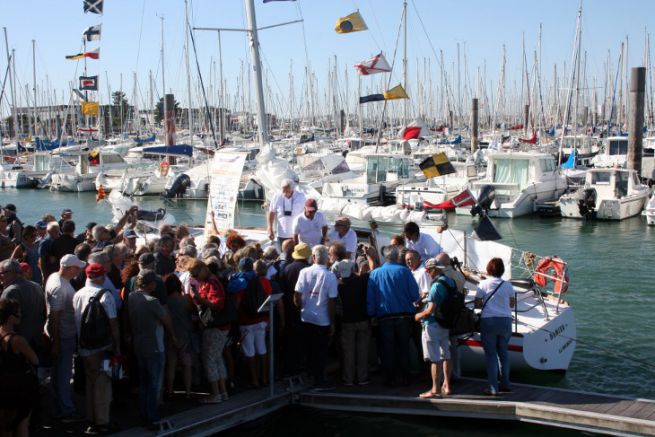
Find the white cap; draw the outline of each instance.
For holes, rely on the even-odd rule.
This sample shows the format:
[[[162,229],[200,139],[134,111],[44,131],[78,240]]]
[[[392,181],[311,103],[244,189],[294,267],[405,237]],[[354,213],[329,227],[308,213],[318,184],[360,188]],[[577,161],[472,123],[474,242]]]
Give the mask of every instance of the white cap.
[[[68,254],[63,257],[62,257],[60,261],[60,265],[63,267],[75,267],[84,268],[86,265],[86,263],[82,261],[76,256],[71,254]]]

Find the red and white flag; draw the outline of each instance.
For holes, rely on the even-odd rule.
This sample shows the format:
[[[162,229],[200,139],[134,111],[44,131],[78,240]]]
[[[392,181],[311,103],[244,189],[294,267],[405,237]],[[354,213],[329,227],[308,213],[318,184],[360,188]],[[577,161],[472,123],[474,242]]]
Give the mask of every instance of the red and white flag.
[[[468,188],[460,193],[448,200],[437,204],[433,204],[427,201],[424,201],[424,207],[427,209],[433,209],[450,210],[454,209],[458,207],[473,206],[476,202],[475,198]]]
[[[370,59],[359,64],[356,64],[355,67],[360,75],[368,75],[387,72],[391,72],[391,68],[389,65],[382,52],[379,53],[379,54]]]

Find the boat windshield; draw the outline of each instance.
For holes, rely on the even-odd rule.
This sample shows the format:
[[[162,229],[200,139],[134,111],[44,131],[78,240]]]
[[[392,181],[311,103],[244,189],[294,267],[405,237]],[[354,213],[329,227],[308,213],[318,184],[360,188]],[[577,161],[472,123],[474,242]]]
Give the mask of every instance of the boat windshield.
[[[496,159],[494,162],[494,169],[493,182],[501,184],[515,184],[520,191],[528,185],[529,177],[529,159]]]
[[[611,173],[609,172],[593,172],[592,174],[592,178],[591,183],[594,184],[609,185],[610,181]]]
[[[619,139],[621,140],[609,140],[609,155],[627,155],[628,145],[627,140]]]
[[[388,156],[375,156],[367,156],[367,183],[372,184],[387,181],[387,173],[396,173],[398,179],[408,178],[409,172],[409,161],[406,159]]]

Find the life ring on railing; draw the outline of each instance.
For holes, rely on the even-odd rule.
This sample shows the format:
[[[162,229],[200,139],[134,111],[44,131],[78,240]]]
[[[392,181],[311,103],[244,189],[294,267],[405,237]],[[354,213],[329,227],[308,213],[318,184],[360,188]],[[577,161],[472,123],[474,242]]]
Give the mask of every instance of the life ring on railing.
[[[561,258],[548,256],[542,259],[537,265],[533,278],[536,284],[542,287],[546,286],[549,279],[553,281],[554,285],[554,292],[563,295],[568,289],[569,278],[567,265]],[[551,275],[549,272],[551,269],[555,272]]]
[[[170,164],[168,162],[164,161],[163,161],[161,162],[160,163],[160,175],[163,177],[167,176],[170,168]]]

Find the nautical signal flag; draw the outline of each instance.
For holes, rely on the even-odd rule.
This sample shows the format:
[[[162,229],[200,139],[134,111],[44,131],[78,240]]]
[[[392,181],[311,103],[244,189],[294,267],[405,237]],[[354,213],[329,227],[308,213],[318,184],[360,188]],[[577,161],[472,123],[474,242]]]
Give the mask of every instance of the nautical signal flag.
[[[359,11],[357,11],[347,16],[338,19],[335,26],[335,31],[341,34],[367,30],[368,29]]]
[[[263,0],[263,3],[266,3],[276,1],[296,1],[294,0]]]
[[[374,94],[360,97],[359,103],[361,104],[371,102],[387,100],[404,99],[408,99],[409,97],[403,87],[400,84],[387,91],[382,94]]]
[[[98,89],[98,77],[97,75],[95,76],[80,76],[79,79],[79,88],[80,90],[84,90],[97,91]]]
[[[84,30],[83,35],[83,36],[86,41],[90,41],[99,40],[101,39],[101,24],[95,26],[91,26]]]
[[[419,164],[419,167],[424,174],[428,179],[435,177],[442,176],[456,172],[453,166],[448,159],[445,153],[441,152],[427,158]]]
[[[68,60],[77,60],[85,58],[98,59],[99,59],[99,56],[100,50],[98,47],[97,49],[87,52],[79,53],[75,55],[70,55],[66,56],[67,61]]]
[[[81,113],[85,115],[96,116],[98,115],[99,111],[99,106],[98,102],[81,102]]]
[[[83,0],[83,9],[86,14],[88,12],[102,15],[103,11],[103,0]]]
[[[355,67],[360,75],[368,75],[387,72],[391,72],[391,68],[389,65],[382,52],[379,53],[379,54],[368,60],[364,61],[360,64],[356,64]]]

